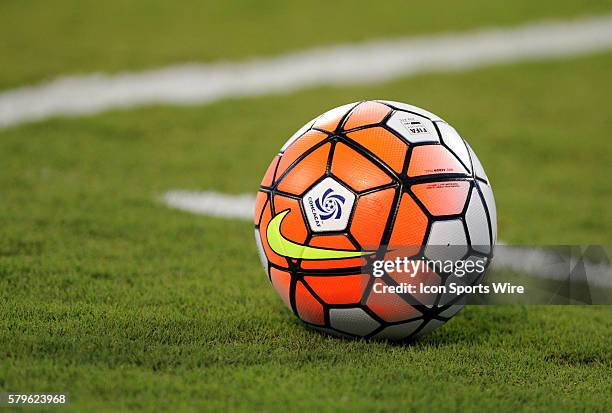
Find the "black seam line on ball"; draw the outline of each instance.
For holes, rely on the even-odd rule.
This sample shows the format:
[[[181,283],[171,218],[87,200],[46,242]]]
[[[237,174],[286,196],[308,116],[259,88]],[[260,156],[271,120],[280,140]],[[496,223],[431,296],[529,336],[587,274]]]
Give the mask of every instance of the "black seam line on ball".
[[[477,189],[479,196],[484,208],[487,219],[489,232],[489,244],[491,247],[491,251],[492,253],[494,240],[493,233],[493,224],[489,209],[490,207],[486,201],[486,200],[478,184],[476,184],[475,187]]]
[[[329,135],[321,141],[314,145],[310,148],[305,151],[289,165],[286,169],[276,181],[273,185],[273,188],[276,188],[293,168],[298,164],[306,157],[312,153],[316,150],[328,143],[332,141],[334,135]],[[280,165],[280,159],[279,162]]]
[[[345,129],[343,124],[342,133],[346,134],[366,129],[381,127],[385,128],[384,127],[389,118],[391,117],[394,112],[393,109],[387,106],[389,110],[387,114],[386,114],[381,121],[376,122],[363,125],[359,126],[349,129]],[[367,102],[372,102],[381,103],[375,101],[364,101]]]
[[[462,223],[464,232],[465,232],[466,237],[466,241],[467,245],[472,245],[471,240],[471,238],[468,227],[467,222],[464,218],[464,216],[463,215],[460,219]],[[466,204],[469,204],[469,199],[467,203],[466,201]],[[468,249],[468,256],[469,254],[469,247]]]
[[[296,290],[297,278],[292,275],[291,274],[290,279],[289,297],[290,301],[291,309],[295,315],[300,319],[297,309],[296,299],[295,294]]]
[[[399,209],[403,192],[401,184],[396,189],[392,203],[382,236],[381,238],[380,245],[388,245]]]
[[[358,152],[363,155],[366,154],[377,160],[378,161],[374,163],[381,168],[386,170],[393,174],[393,177],[397,177],[398,179],[402,172],[397,172],[380,157],[357,141],[357,140],[350,136],[351,133],[361,130],[373,129],[377,128],[381,128],[388,132],[387,128],[382,128],[382,126],[376,123],[373,127],[372,125],[360,128],[356,128],[349,131],[346,131],[338,135],[342,143],[352,142],[355,146],[353,149],[357,150],[359,148]],[[395,135],[393,136],[398,139],[399,139],[401,143],[407,146],[406,151],[408,154],[409,144]],[[407,162],[405,158],[403,162]]]
[[[340,134],[347,135],[356,132],[363,131],[361,130],[373,129],[377,128],[381,126],[380,123],[372,123],[374,124],[369,124],[356,127],[349,129],[343,129],[343,130],[338,133]]]
[[[411,158],[413,153],[414,147],[413,145],[408,145],[407,148],[402,167],[402,171],[401,171],[400,176],[403,180],[407,175]]]
[[[393,112],[394,112],[392,108],[380,102],[373,100],[362,100],[350,110],[347,117],[341,123],[341,127],[337,128],[335,134],[345,133],[345,134],[367,129],[379,127],[384,127],[389,118],[391,117]],[[388,113],[384,116],[382,120],[380,121],[359,126],[349,129],[345,128],[347,122],[349,118],[354,112],[358,106],[364,103],[369,103],[367,102],[381,103],[389,109]]]
[[[342,230],[340,230],[340,233],[348,233],[352,224],[355,214],[359,201],[360,197],[359,193],[356,192],[349,186],[343,181],[334,175],[330,173],[330,177],[337,181],[351,192],[354,196],[354,200],[353,204],[349,213],[349,218],[347,222],[346,227]]]
[[[271,217],[274,217],[278,212],[276,210],[274,198],[275,194],[275,191],[271,191],[269,199],[270,199],[270,207]],[[280,256],[287,262],[287,266],[291,271],[292,267],[292,263],[290,259],[286,257],[285,257]]]
[[[300,213],[301,211],[303,221],[305,226],[307,230],[307,233],[305,241],[304,240],[304,245],[309,245],[312,239],[313,235],[312,236],[312,231],[310,231],[308,222],[306,216],[305,212],[301,206],[302,205],[299,205]],[[296,267],[295,269],[296,273],[299,273],[302,263],[303,259],[299,257],[296,261]]]
[[[401,193],[401,185],[397,183],[393,182],[391,184],[387,184],[379,187],[378,189],[374,188],[370,191],[363,192],[359,193],[355,203],[354,208],[353,215],[350,216],[349,221],[349,225],[346,227],[350,230],[355,215],[354,213],[358,204],[362,198],[379,192],[383,192],[392,189],[396,190],[394,196],[395,198],[398,188]],[[358,247],[361,251],[366,247],[358,242],[359,246]],[[384,226],[383,235],[386,228]],[[391,212],[390,208],[389,215]],[[355,239],[356,243],[358,241]],[[382,233],[381,236],[382,239]]]
[[[392,103],[380,101],[376,101],[383,104],[397,111],[408,113],[410,113],[424,118],[428,120],[433,122],[433,121],[430,117],[416,112],[401,108],[397,106],[396,106]]]
[[[414,192],[412,192],[411,187],[408,185],[404,185],[402,188],[404,193],[408,194],[412,200],[414,202],[418,205],[422,212],[427,216],[429,222],[436,218],[434,217],[436,216],[432,215],[422,201],[418,198]]]
[[[439,122],[433,121],[435,122],[432,122],[438,134],[440,141],[441,145],[447,149],[453,156],[463,167],[468,175],[471,175],[470,170],[467,166],[461,159],[450,147],[445,141],[439,128],[437,124]],[[461,140],[463,145],[466,146],[463,143],[463,139],[458,133],[458,135]],[[441,123],[445,123],[447,122],[443,122]],[[468,156],[469,158],[469,154],[468,152]],[[467,152],[467,147],[466,150]]]
[[[383,319],[371,309],[368,307],[364,305],[360,305],[360,308],[373,319],[379,323],[381,325],[383,325],[387,322]]]
[[[345,189],[351,193],[357,198],[359,193],[357,192],[345,182],[341,179],[336,176],[332,173],[325,173],[314,181],[314,182],[298,195],[294,195],[303,200],[304,195],[309,192],[327,178],[332,178],[338,183]]]
[[[383,259],[387,249],[386,246],[388,243],[392,233],[400,203],[403,191],[401,185],[395,189],[392,204],[388,214],[383,233],[379,241],[379,245],[384,247],[379,247],[376,256],[377,259]],[[373,276],[362,296],[362,302],[366,303],[369,296],[374,282]]]
[[[339,141],[347,146],[365,158],[376,166],[381,170],[393,180],[398,182],[400,178],[396,172],[366,148],[344,135],[338,135]]]
[[[474,180],[470,175],[450,173],[445,174],[427,175],[423,176],[413,177],[402,177],[402,184],[405,186],[411,186],[419,184],[428,183],[439,183],[451,181],[460,181],[473,182]]]
[[[311,294],[316,300],[318,302],[323,306],[327,305],[326,304],[325,302],[303,278],[301,276],[300,280],[302,284]]]
[[[303,133],[296,137],[286,149],[283,152],[282,147],[279,151],[278,155],[282,156],[295,142],[296,141],[307,133],[313,130],[313,126],[315,122],[318,117],[309,122],[310,123],[309,127],[305,130],[304,129]],[[291,135],[289,139],[282,145],[284,146],[299,130],[299,129],[292,135]],[[320,131],[326,133],[328,133],[324,131]]]
[[[299,201],[302,198],[298,195],[292,194],[287,192],[278,190],[279,189],[273,190],[275,189],[261,187],[259,192],[263,192],[268,194],[272,194],[276,195],[281,196]]]
[[[407,138],[397,131],[389,126],[388,124],[381,125],[381,127],[387,131],[400,140],[400,141],[409,146],[414,145],[416,145],[410,142],[409,142]],[[430,142],[433,144],[437,144],[439,142]]]
[[[272,282],[271,271],[272,267],[270,265],[269,259],[268,261],[266,256],[267,265],[267,269],[266,274],[271,285],[272,284],[273,286]]]
[[[353,113],[357,107],[358,107],[363,103],[368,101],[366,100],[361,100],[352,106],[341,118],[337,125],[335,131],[334,129],[334,133],[338,134],[339,132],[343,130],[345,124],[348,119]]]
[[[274,169],[272,181],[272,186],[276,180],[276,178],[281,159],[282,159],[282,154],[279,153],[277,156],[278,156],[278,160],[277,161]]]
[[[423,315],[421,315],[416,317],[415,317],[404,320],[398,321],[385,321],[385,322],[387,326],[391,326],[400,325],[415,321],[421,320],[423,319]]]
[[[381,185],[364,190],[357,193],[360,197],[363,196],[369,195],[376,192],[381,191],[392,188],[396,188],[402,185],[396,182],[392,182],[390,183]]]
[[[460,135],[461,140],[464,147],[467,153],[469,162],[470,164],[470,169],[472,176],[474,176],[475,177],[473,161],[470,154],[470,150],[468,147],[467,141]]]
[[[255,222],[257,222],[258,223],[254,226],[257,228],[259,228],[261,223],[262,217],[263,219],[263,214],[270,201],[269,198],[270,198],[270,194],[268,192],[264,192],[266,195],[266,199],[260,213],[258,217],[254,217]]]
[[[355,275],[359,275],[363,273],[362,271],[363,267],[361,266],[355,266],[351,267],[328,268],[318,269],[302,268],[295,270],[301,277],[306,276],[320,276],[324,277],[329,276],[338,276]]]
[[[470,181],[470,185],[467,192],[466,202],[465,202],[463,207],[460,213],[458,214],[464,218],[466,214],[469,207],[470,202],[472,194],[474,189],[477,185],[474,181]]]
[[[326,162],[326,167],[325,174],[327,175],[331,174],[331,170],[332,166],[333,158],[335,151],[337,143],[337,139],[333,138],[331,142],[331,145],[330,150],[328,154],[328,158]]]
[[[311,130],[324,133],[325,134],[329,137],[334,135],[334,133],[326,130],[314,127],[311,127],[310,131]],[[302,134],[301,136],[303,136]]]
[[[406,293],[394,293],[398,296],[407,304],[417,309],[420,313],[424,314],[427,312],[422,309],[427,307],[421,303],[422,302],[409,293],[405,292]],[[382,277],[380,277],[385,283],[388,286],[393,286],[397,287],[401,284],[394,279],[385,271]]]

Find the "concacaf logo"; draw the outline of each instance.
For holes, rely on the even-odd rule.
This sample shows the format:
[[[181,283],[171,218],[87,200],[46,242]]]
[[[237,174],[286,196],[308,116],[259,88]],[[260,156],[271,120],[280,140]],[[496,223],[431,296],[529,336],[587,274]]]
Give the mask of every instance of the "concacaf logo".
[[[342,212],[342,207],[346,200],[344,197],[338,194],[335,194],[332,188],[328,188],[321,197],[315,200],[315,204],[318,210],[320,219],[325,221],[331,218],[336,219],[340,219]]]

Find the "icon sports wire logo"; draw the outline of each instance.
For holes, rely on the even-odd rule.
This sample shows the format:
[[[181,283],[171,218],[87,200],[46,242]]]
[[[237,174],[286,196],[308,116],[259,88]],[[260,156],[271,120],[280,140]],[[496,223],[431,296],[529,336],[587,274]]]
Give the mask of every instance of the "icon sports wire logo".
[[[321,197],[316,199],[314,202],[314,204],[318,210],[319,214],[319,218],[324,221],[332,218],[335,219],[340,219],[343,211],[342,208],[346,200],[344,196],[334,193],[333,188],[328,188]]]

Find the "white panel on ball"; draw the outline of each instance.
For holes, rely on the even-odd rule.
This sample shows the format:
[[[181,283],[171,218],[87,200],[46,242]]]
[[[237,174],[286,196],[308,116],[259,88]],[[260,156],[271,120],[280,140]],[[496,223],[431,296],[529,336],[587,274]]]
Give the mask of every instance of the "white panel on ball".
[[[471,165],[468,151],[465,142],[453,127],[443,122],[438,122],[437,125],[440,131],[441,136],[443,141],[450,149],[461,161],[467,168],[470,173],[471,171]]]
[[[384,329],[380,332],[376,334],[373,338],[380,339],[396,340],[400,340],[408,337],[415,331],[416,331],[423,321],[421,320],[416,320],[405,323],[389,326]]]
[[[355,200],[355,196],[353,193],[331,177],[327,177],[307,192],[301,200],[302,206],[306,214],[309,226],[313,232],[317,232],[336,231],[343,230],[347,227]]]
[[[268,261],[266,257],[259,231],[259,229],[255,229],[254,233],[255,237],[258,254],[261,263],[266,272],[267,275],[269,271],[269,266]]]
[[[424,117],[410,113],[401,111],[396,111],[387,122],[387,125],[411,143],[432,142],[439,142],[438,134],[432,122]]]
[[[416,337],[418,337],[426,334],[434,330],[444,324],[446,322],[439,320],[433,319],[429,321],[428,321],[426,325],[416,334]]]
[[[497,220],[496,207],[494,198],[491,186],[482,182],[478,182],[479,187],[482,192],[485,199],[486,206],[490,216],[493,237],[492,244],[495,245],[497,241]]]
[[[474,173],[476,177],[486,180],[488,183],[488,178],[481,163],[476,155],[468,143],[466,142],[470,155],[473,165]]]
[[[330,315],[330,326],[340,331],[359,336],[365,336],[369,334],[379,327],[379,323],[373,319],[364,311],[360,308],[354,307],[356,308],[331,309],[329,313]]]
[[[453,220],[437,221],[432,224],[425,251],[425,256],[430,260],[460,260],[468,251],[467,240],[462,222],[458,219]]]
[[[471,196],[465,217],[472,248],[477,251],[488,255],[490,251],[490,244],[489,229],[485,209],[480,196],[476,188],[474,187],[471,192]]]
[[[439,312],[439,316],[447,318],[451,318],[464,308],[464,305],[456,304],[452,305],[448,308],[440,313]]]
[[[444,121],[438,116],[430,112],[419,107],[404,103],[395,101],[379,100],[379,102],[385,103],[395,108],[402,110],[416,113],[421,115],[433,121]]]

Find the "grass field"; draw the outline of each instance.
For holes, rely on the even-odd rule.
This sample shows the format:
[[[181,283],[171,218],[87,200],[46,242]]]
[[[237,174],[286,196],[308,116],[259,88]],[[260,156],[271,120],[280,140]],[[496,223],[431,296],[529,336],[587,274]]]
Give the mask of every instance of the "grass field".
[[[469,307],[441,329],[411,345],[339,340],[305,329],[286,308],[266,280],[256,255],[251,223],[192,215],[165,208],[158,200],[163,192],[176,188],[217,190],[232,193],[254,192],[269,161],[288,136],[304,122],[328,108],[350,101],[372,98],[404,100],[432,110],[451,122],[474,147],[491,178],[497,201],[500,238],[512,243],[547,244],[591,243],[612,244],[612,183],[609,178],[612,128],[609,97],[612,93],[612,53],[582,58],[500,66],[463,73],[426,75],[373,86],[315,89],[290,94],[220,102],[206,106],[186,107],[157,106],[73,119],[57,119],[0,130],[0,315],[0,391],[69,391],[72,411],[144,410],[241,411],[266,410],[315,411],[612,411],[612,307],[528,306]],[[0,88],[79,71],[131,69],[172,62],[243,57],[339,41],[513,23],[550,16],[572,16],[601,11],[610,4],[565,2],[518,5],[509,15],[502,8],[480,9],[477,2],[463,10],[447,8],[433,24],[422,23],[432,13],[418,8],[415,26],[403,26],[401,16],[380,11],[367,34],[350,26],[336,32],[302,32],[311,26],[295,16],[302,10],[278,2],[263,8],[237,2],[207,17],[212,24],[197,26],[190,10],[140,6],[146,13],[132,20],[123,16],[109,40],[84,22],[111,19],[91,5],[68,2],[35,6],[32,16],[53,27],[45,36],[29,33],[0,45]],[[2,6],[0,33],[26,33],[17,24],[18,16],[28,17],[27,8],[9,1]],[[223,16],[231,16],[233,24],[253,29],[252,48],[239,43],[245,36],[234,32],[221,47],[216,40]],[[169,37],[154,49],[157,22],[169,22]],[[56,45],[59,58],[47,60],[49,44]],[[277,33],[287,30],[302,34],[291,41]],[[322,7],[303,12],[311,24]],[[325,12],[326,16],[342,14],[346,4]],[[66,38],[90,30],[99,37]],[[354,18],[366,23],[369,14],[360,9]],[[17,38],[33,48],[20,49]],[[277,32],[261,28],[273,24]],[[455,13],[466,13],[459,22]]]
[[[612,3],[607,0],[516,0],[510,3],[470,0],[455,2],[451,0],[436,0],[423,4],[408,4],[400,0],[386,0],[384,6],[374,7],[369,3],[346,0],[299,2],[271,0],[182,1],[174,4],[161,0],[134,0],[130,1],[60,0],[45,2],[38,0],[5,0],[0,5],[0,90],[72,73],[137,69],[166,64],[223,59],[236,59],[284,52],[304,48],[350,41],[360,41],[383,37],[423,34],[480,28],[484,26],[512,25],[527,21],[548,18],[570,18],[612,11]]]

